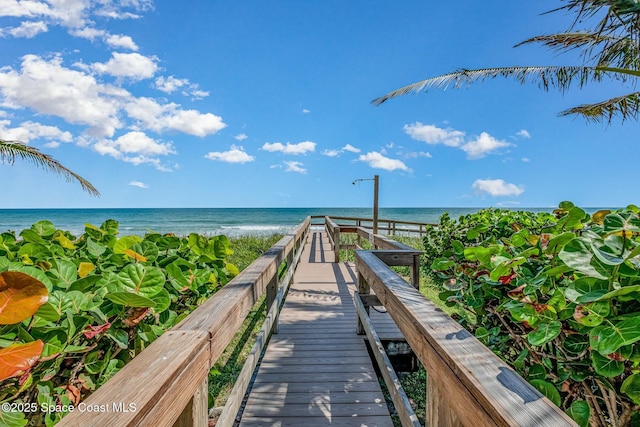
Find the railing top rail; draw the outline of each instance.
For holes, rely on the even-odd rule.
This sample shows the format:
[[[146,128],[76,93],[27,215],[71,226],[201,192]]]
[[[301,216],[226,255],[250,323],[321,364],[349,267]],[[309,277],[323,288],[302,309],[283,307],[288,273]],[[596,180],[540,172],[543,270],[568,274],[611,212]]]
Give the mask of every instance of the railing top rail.
[[[416,354],[427,369],[428,375],[441,385],[448,395],[447,401],[456,411],[464,425],[534,426],[576,426],[569,417],[508,366],[460,325],[405,281],[374,254],[367,251],[356,251],[357,272],[373,290],[392,317]]]

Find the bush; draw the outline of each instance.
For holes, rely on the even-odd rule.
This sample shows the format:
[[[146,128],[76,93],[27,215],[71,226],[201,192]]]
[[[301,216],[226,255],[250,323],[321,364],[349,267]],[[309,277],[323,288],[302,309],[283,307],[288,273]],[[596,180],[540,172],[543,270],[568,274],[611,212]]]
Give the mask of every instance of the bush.
[[[637,417],[640,404],[640,211],[633,205],[616,212],[605,210],[590,215],[569,202],[563,202],[554,212],[555,216],[495,210],[482,211],[455,222],[445,217],[441,223],[442,231],[432,230],[425,240],[425,250],[431,251],[431,269],[444,286],[440,297],[450,305],[460,305],[475,315],[476,323],[466,325],[479,339],[512,366],[534,386],[583,426],[628,425]],[[437,242],[443,242],[444,247],[438,249]]]
[[[50,221],[41,221],[20,232],[18,238],[12,233],[1,233],[0,238],[0,298],[12,298],[9,304],[0,304],[0,366],[12,368],[0,370],[0,401],[13,403],[12,410],[0,412],[0,425],[14,426],[35,425],[53,425],[65,415],[65,410],[46,412],[41,408],[53,408],[57,405],[75,405],[110,378],[130,360],[166,330],[175,325],[237,273],[238,269],[226,259],[231,253],[228,239],[222,235],[209,238],[194,234],[182,238],[151,233],[143,237],[133,236],[118,237],[118,222],[109,219],[99,227],[87,224],[83,235],[78,238],[57,228]],[[8,313],[17,306],[22,309],[18,316]]]

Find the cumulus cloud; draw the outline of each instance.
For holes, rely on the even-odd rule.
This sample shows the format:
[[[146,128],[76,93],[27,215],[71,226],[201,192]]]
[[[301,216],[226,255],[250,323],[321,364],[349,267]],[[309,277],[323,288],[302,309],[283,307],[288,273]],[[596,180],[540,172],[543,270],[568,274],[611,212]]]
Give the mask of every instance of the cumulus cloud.
[[[464,144],[460,148],[467,153],[467,159],[479,159],[485,157],[486,155],[495,151],[512,145],[505,141],[501,141],[493,137],[486,132],[482,132],[480,136],[475,139]]]
[[[93,149],[102,155],[108,155],[116,159],[137,165],[148,163],[154,165],[157,169],[165,171],[169,170],[166,166],[162,165],[158,156],[164,156],[177,153],[171,144],[158,142],[148,136],[142,132],[136,131],[132,131],[114,140],[106,139],[102,139],[93,145]]]
[[[307,169],[303,168],[303,163],[295,161],[285,161],[284,163],[286,166],[285,172],[294,172],[298,173],[305,174],[307,173]]]
[[[112,57],[107,63],[95,63],[91,65],[91,69],[99,73],[108,74],[120,78],[128,78],[137,81],[153,77],[158,68],[157,63],[158,59],[155,57],[149,57],[136,53],[125,53],[113,52]]]
[[[46,23],[41,21],[37,21],[35,22],[22,22],[20,26],[6,30],[6,32],[14,37],[19,38],[32,38],[41,33],[49,31]],[[0,29],[0,35],[5,32]]]
[[[271,152],[282,152],[283,154],[298,155],[305,154],[309,152],[314,152],[315,150],[316,143],[309,141],[306,141],[295,144],[288,142],[285,145],[279,142],[273,143],[265,143],[262,147],[263,150]]]
[[[165,77],[161,76],[155,79],[155,87],[159,90],[166,93],[172,93],[178,90],[182,87],[189,84],[188,79],[179,79],[172,76]]]
[[[230,150],[222,152],[210,152],[204,156],[206,158],[212,160],[225,162],[230,163],[238,163],[243,164],[249,162],[253,162],[256,158],[246,153],[243,147],[239,146],[232,145]]]
[[[10,127],[11,123],[10,120],[0,120],[0,134],[4,140],[19,141],[24,143],[28,143],[33,140],[41,138],[51,141],[46,146],[53,148],[57,147],[60,142],[70,142],[74,139],[72,135],[69,131],[64,131],[54,126],[50,126],[30,121],[23,122],[19,127]]]
[[[417,158],[421,157],[428,158],[432,158],[432,155],[428,152],[419,151],[417,152],[410,152],[403,155],[404,157],[408,159],[411,158]]]
[[[146,189],[150,187],[146,184],[140,181],[131,181],[128,185],[144,189]]]
[[[404,125],[403,130],[413,139],[424,142],[428,144],[441,144],[452,147],[458,147],[463,144],[465,133],[454,129],[445,129],[439,128],[433,125],[426,125],[420,122],[416,122],[410,125]]]
[[[234,135],[234,139],[239,140],[237,141],[242,141],[248,138],[248,136],[246,134],[242,133],[235,136]]]
[[[524,187],[512,183],[508,183],[501,179],[477,179],[472,185],[473,190],[477,193],[482,194],[488,194],[495,197],[506,196],[518,196],[524,192]]]
[[[347,144],[340,150],[350,152],[357,153],[361,152],[361,150],[349,144]]]
[[[529,132],[527,130],[523,129],[516,133],[517,136],[528,139],[532,137],[531,136]]]
[[[130,36],[122,35],[109,35],[105,38],[105,42],[110,46],[116,48],[123,48],[135,51],[139,50],[137,45]]]
[[[383,169],[389,171],[400,170],[410,172],[411,170],[401,161],[397,159],[393,159],[386,157],[380,153],[376,152],[371,152],[359,156],[358,160],[367,163],[370,167],[379,169]]]

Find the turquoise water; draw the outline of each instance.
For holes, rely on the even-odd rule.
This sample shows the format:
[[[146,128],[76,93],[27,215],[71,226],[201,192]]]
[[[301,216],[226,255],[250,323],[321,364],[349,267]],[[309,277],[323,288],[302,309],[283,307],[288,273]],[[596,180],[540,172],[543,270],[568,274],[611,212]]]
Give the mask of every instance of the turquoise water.
[[[54,223],[57,228],[69,231],[76,236],[84,232],[84,224],[88,223],[98,226],[108,219],[117,220],[120,224],[120,234],[125,235],[143,235],[148,232],[171,233],[182,236],[187,235],[192,232],[207,235],[225,234],[229,236],[252,234],[268,234],[287,231],[304,220],[309,215],[319,215],[361,217],[372,218],[371,208],[209,208],[154,208],[152,209],[0,209],[0,232],[9,231],[20,231],[40,220],[48,220]],[[379,218],[426,223],[437,223],[444,212],[448,212],[454,218],[477,211],[479,209],[459,208],[380,208]],[[551,209],[525,209],[532,211],[551,211]]]

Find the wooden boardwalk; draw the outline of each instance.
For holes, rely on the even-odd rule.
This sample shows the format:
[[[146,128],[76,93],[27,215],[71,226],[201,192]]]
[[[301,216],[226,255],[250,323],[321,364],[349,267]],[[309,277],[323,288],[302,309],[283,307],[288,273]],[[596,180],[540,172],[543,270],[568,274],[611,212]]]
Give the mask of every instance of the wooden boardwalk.
[[[311,231],[280,316],[278,333],[272,336],[252,387],[239,426],[393,426],[390,416],[362,336],[356,334],[356,315],[352,295],[355,290],[356,275],[352,263],[335,263],[330,242],[324,232]],[[395,336],[394,326],[380,326]]]

